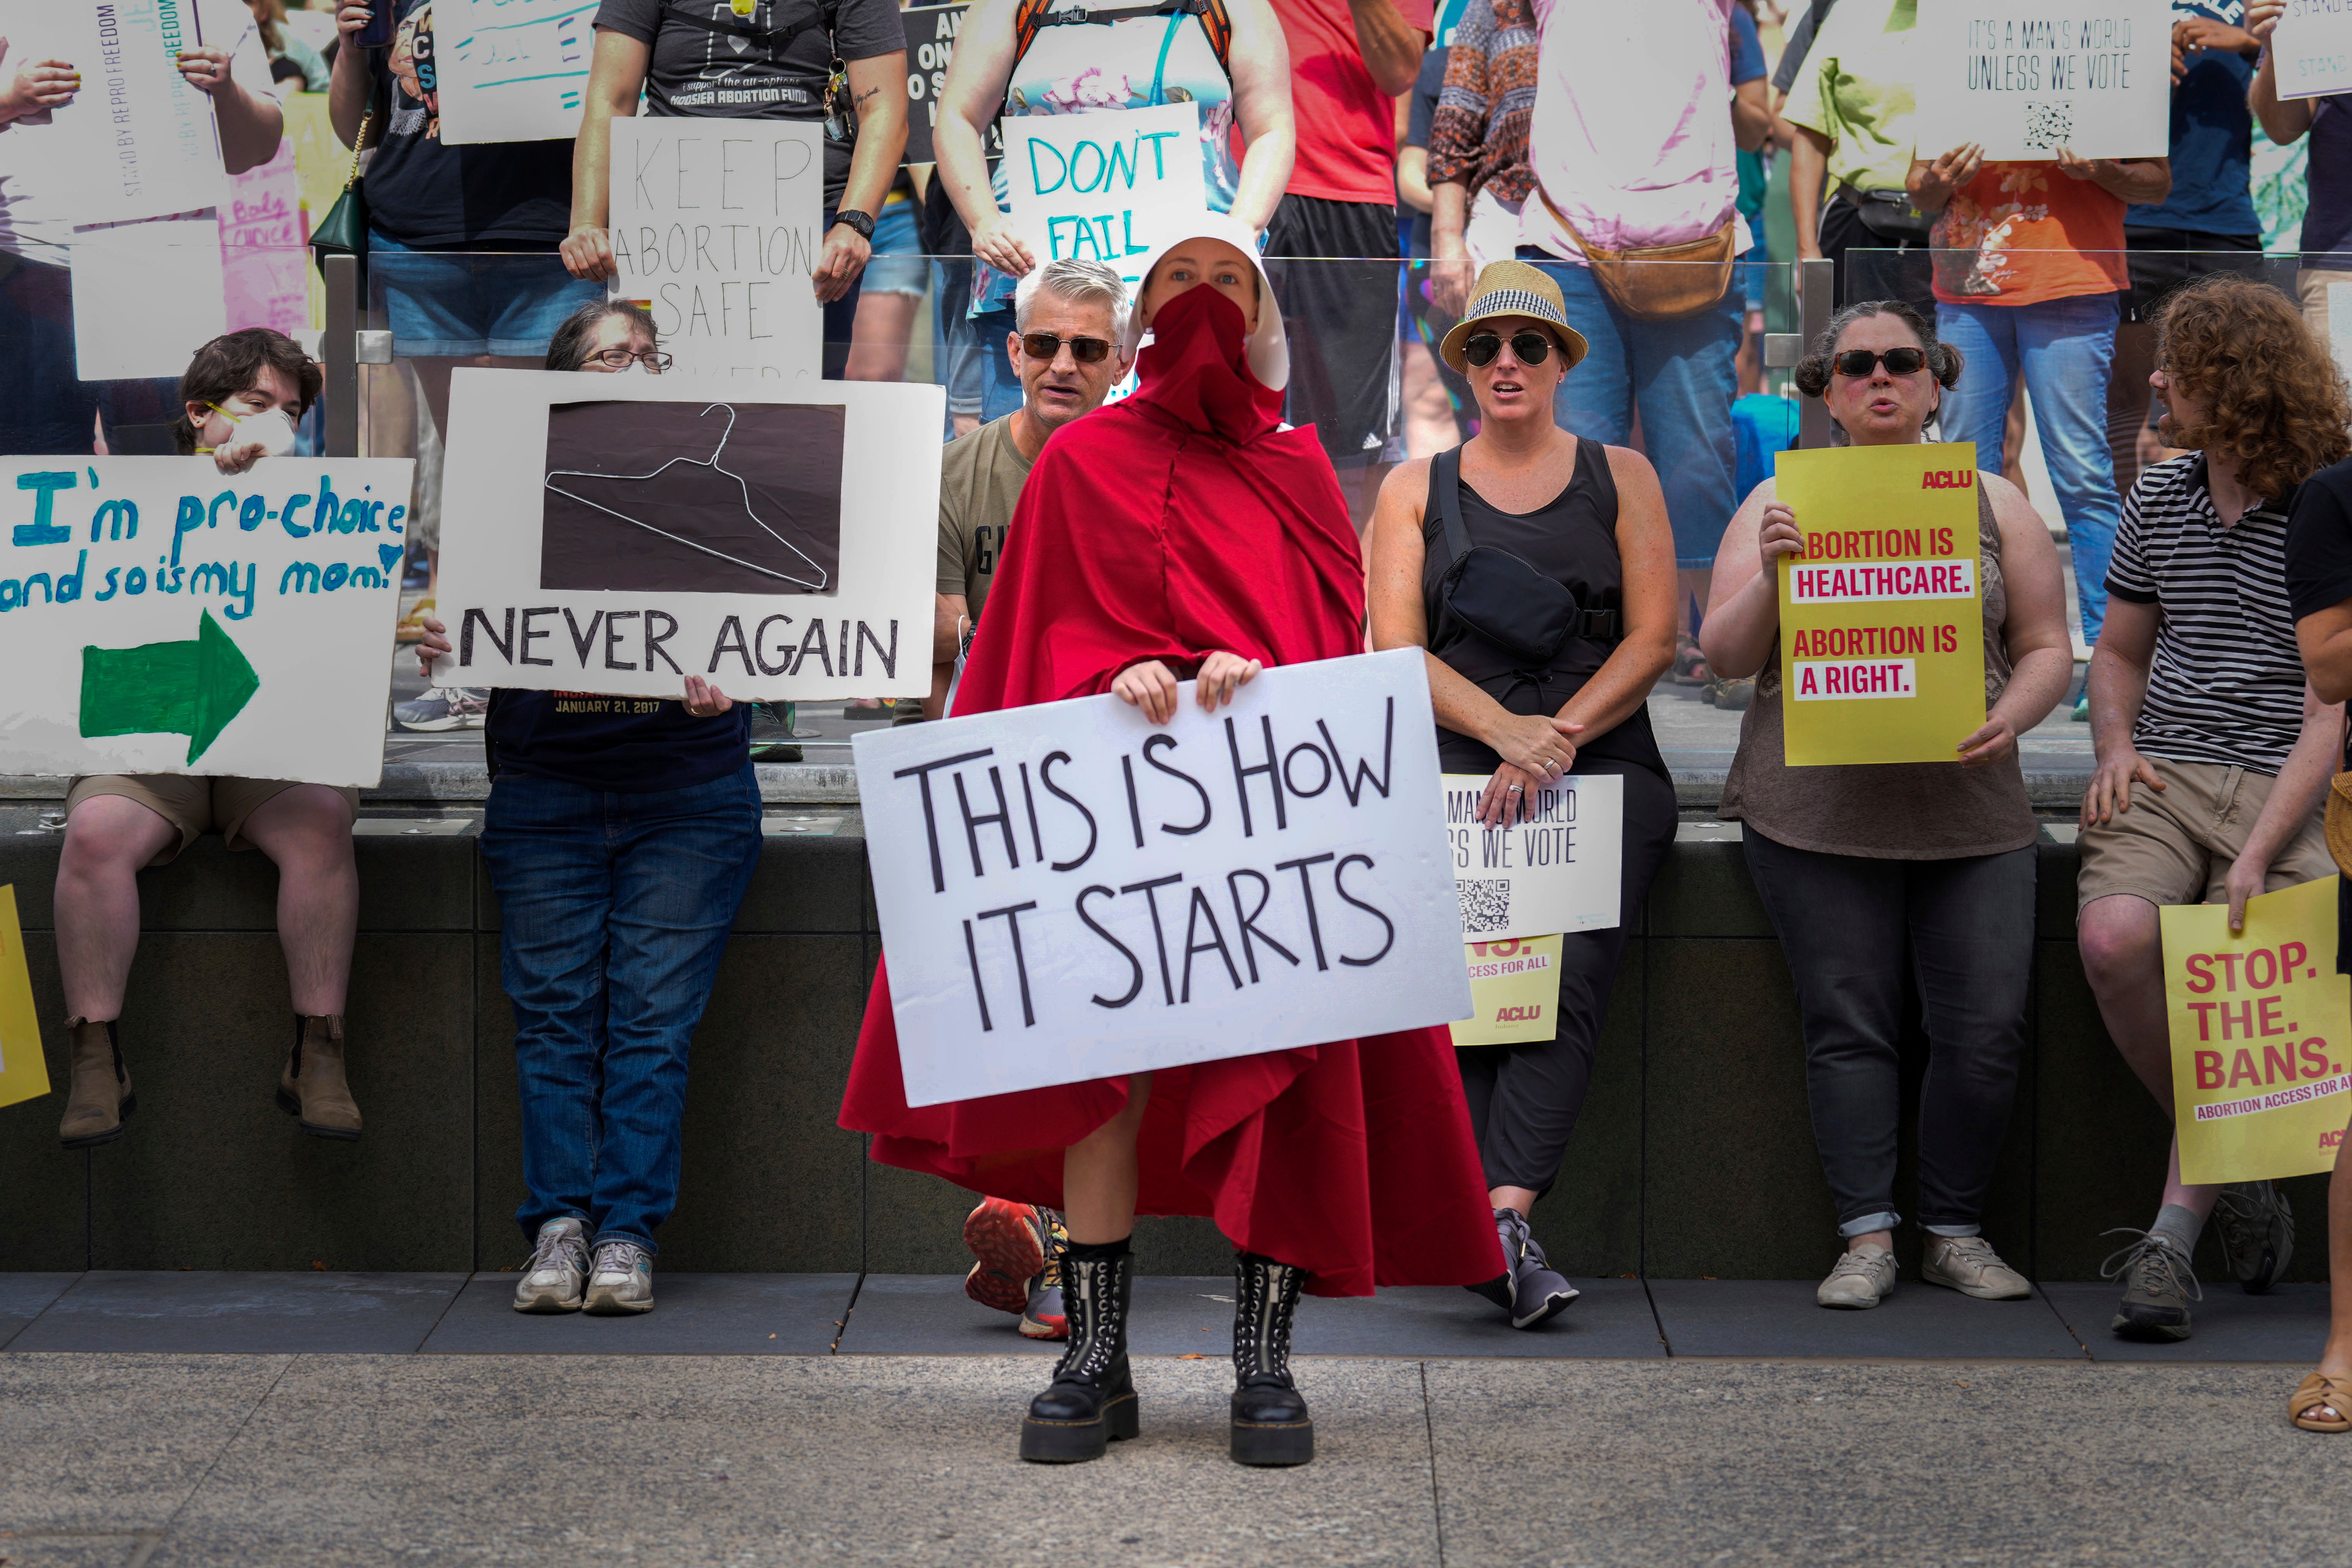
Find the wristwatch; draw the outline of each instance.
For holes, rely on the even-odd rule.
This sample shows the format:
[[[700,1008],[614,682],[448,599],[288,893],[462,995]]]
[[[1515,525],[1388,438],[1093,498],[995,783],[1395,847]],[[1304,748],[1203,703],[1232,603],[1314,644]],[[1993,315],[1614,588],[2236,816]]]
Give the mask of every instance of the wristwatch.
[[[845,208],[837,212],[834,219],[834,224],[849,226],[861,237],[870,241],[874,235],[876,221],[872,216],[863,211]]]

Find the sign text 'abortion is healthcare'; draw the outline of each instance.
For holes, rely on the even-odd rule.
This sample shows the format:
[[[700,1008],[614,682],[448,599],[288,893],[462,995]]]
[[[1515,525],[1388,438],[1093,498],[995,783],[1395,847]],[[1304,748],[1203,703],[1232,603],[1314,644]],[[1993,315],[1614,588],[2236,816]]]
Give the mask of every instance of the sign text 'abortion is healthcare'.
[[[1198,104],[1189,100],[1141,109],[1069,115],[1025,115],[1002,121],[1011,212],[1015,225],[1041,261],[1066,258],[1097,260],[1118,268],[1131,287],[1140,283],[1140,258],[1165,241],[1187,237],[1189,223],[1207,210],[1199,143],[1201,126]]]
[[[1801,556],[1781,559],[1780,572],[1780,671],[1788,765],[1958,761],[1958,743],[1983,724],[1985,713],[1979,531],[1973,444],[1948,443],[1779,453],[1776,461],[1777,497],[1790,507],[1806,546]]]
[[[862,735],[855,742],[860,798],[870,820],[900,825],[868,844],[908,1100],[926,1105],[1450,1022],[1472,1014],[1451,861],[1438,795],[1433,714],[1420,651],[1395,650],[1265,670],[1216,713],[1203,713],[1185,682],[1177,719],[1161,727],[1108,694]]]
[[[0,655],[13,677],[0,709],[0,772],[49,775],[132,773],[228,774],[370,787],[380,779],[389,666],[383,653],[397,602],[412,463],[404,459],[266,458],[242,476],[222,476],[208,458],[12,458],[0,471]]]

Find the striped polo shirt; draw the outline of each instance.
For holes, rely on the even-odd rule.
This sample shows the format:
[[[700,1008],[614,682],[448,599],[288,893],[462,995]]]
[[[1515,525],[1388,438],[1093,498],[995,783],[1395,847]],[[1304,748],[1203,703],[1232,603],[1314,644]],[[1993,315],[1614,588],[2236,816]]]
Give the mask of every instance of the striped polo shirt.
[[[2223,527],[2210,496],[2204,454],[2194,453],[2148,468],[2126,499],[2105,585],[2112,598],[2160,607],[2161,616],[2145,701],[2134,730],[2134,746],[2144,754],[2177,762],[2234,765],[2273,776],[2281,771],[2301,731],[2305,679],[2285,582],[2285,541],[2293,494],[2256,504],[2232,526]]]

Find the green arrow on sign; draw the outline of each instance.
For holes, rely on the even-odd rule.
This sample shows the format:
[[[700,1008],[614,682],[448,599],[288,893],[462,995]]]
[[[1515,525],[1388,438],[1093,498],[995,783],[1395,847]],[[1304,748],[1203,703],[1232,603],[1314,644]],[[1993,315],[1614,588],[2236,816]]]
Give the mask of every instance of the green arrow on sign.
[[[249,661],[206,609],[194,640],[150,644],[119,650],[85,646],[80,698],[80,734],[86,738],[140,733],[184,733],[190,737],[186,763],[194,764],[258,690],[259,681]]]

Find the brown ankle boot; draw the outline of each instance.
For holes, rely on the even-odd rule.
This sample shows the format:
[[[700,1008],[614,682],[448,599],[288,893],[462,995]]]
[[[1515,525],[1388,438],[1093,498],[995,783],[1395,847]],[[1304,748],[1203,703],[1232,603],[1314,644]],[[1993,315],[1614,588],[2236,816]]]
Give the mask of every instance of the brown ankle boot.
[[[350,1141],[360,1138],[362,1120],[346,1082],[343,1022],[341,1016],[298,1016],[295,1044],[281,1075],[276,1100],[282,1110],[299,1116],[302,1131],[316,1136]]]
[[[122,1125],[135,1110],[136,1102],[115,1037],[114,1020],[95,1021],[77,1016],[65,1021],[70,1037],[69,1095],[58,1133],[63,1146],[68,1149],[90,1147],[113,1141],[122,1134]]]

